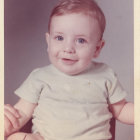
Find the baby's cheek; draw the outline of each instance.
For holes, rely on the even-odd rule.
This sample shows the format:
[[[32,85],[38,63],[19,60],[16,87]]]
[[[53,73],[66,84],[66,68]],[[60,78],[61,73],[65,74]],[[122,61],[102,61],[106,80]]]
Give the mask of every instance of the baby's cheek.
[[[82,53],[81,54],[81,58],[87,60],[88,60],[92,59],[93,55],[91,52],[92,51],[86,51]]]
[[[56,56],[58,53],[57,47],[51,47],[50,49],[50,53],[52,56]]]

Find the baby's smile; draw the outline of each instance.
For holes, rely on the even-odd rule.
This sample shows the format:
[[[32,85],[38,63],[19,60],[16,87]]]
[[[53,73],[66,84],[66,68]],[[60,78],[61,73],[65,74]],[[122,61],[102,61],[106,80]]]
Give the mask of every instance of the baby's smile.
[[[78,61],[79,60],[75,60],[67,58],[62,58],[61,60],[63,64],[70,65],[72,65]]]

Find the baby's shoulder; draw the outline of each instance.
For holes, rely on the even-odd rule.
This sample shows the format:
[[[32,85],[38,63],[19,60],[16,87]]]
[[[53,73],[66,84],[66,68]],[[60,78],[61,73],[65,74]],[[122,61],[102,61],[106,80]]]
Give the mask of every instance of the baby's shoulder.
[[[116,73],[114,71],[108,64],[100,62],[94,62],[92,68],[93,66],[92,70],[93,74],[94,74],[98,76],[104,78],[102,77],[109,79],[107,78],[111,79],[115,77],[116,75]]]
[[[49,76],[49,74],[51,71],[51,65],[47,65],[47,66],[36,68],[33,70],[32,71],[29,75],[30,77],[37,78],[46,77],[48,74]]]
[[[113,69],[107,64],[106,63],[98,62],[93,62],[92,68],[94,70],[92,71],[107,73],[105,72],[110,73],[114,73]]]

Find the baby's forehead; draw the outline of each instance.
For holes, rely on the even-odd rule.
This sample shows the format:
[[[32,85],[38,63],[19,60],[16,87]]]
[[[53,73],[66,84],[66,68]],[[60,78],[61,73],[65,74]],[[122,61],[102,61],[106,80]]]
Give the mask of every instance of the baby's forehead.
[[[57,19],[56,18],[60,20],[60,22],[62,18],[60,17],[66,17],[68,18],[64,21],[61,21],[64,22],[67,20],[69,20],[71,23],[71,15],[82,15],[82,17],[83,19],[88,18],[88,20],[90,24],[94,24],[96,22],[98,24],[99,28],[102,28],[98,17],[96,14],[88,12],[84,12],[83,11],[79,12],[69,12],[64,14],[58,15],[54,15],[52,16],[49,24],[50,24],[49,27],[51,27],[53,19]],[[79,20],[79,18],[82,18],[77,16],[78,17],[74,20]]]
[[[51,23],[54,23],[60,21],[58,22],[62,22],[67,21],[65,22],[69,21],[71,24],[75,22],[80,20],[83,21],[90,22],[88,23],[94,24],[96,22],[98,25],[99,23],[98,18],[96,16],[89,14],[88,14],[81,12],[76,13],[72,12],[74,13],[66,13],[62,15],[56,15],[52,16],[51,21]]]
[[[94,36],[99,34],[100,33],[101,33],[100,27],[98,23],[97,19],[89,16],[87,16],[83,14],[64,14],[66,15],[56,16],[53,17],[50,29],[50,32],[53,33],[66,34],[77,35],[81,36],[80,35],[90,36],[94,34]]]
[[[97,26],[100,27],[100,24],[97,17],[96,16],[83,13],[66,13],[66,14],[54,16],[52,17],[51,21],[50,25],[51,24],[53,23],[54,25],[58,23],[60,24],[63,23],[63,24],[68,22],[68,23],[73,24],[78,22],[78,24],[82,24],[86,22],[87,23],[89,24],[87,26],[95,25],[99,25]],[[67,24],[65,24],[66,27]],[[80,21],[82,22],[79,22]]]
[[[67,16],[74,14],[73,15],[77,14],[81,15],[79,14],[90,17],[91,18],[99,20],[98,19],[99,15],[94,11],[87,11],[83,10],[79,10],[77,11],[66,11],[66,12],[62,14],[63,13],[59,14],[55,14],[50,17],[52,19],[54,17],[55,17],[59,16],[57,17],[62,16],[68,15]]]
[[[71,16],[78,15],[81,15],[82,17],[83,19],[88,18],[88,21],[96,21],[99,25],[99,21],[97,16],[91,13],[90,14],[85,12],[70,12],[72,13],[67,13],[60,15],[54,15],[51,17],[51,21],[56,18],[58,19],[60,17],[61,20],[61,17],[68,17],[69,18],[69,22],[71,17]],[[77,17],[76,21],[77,20],[80,18],[82,18],[77,16]],[[51,22],[50,23],[51,25]]]

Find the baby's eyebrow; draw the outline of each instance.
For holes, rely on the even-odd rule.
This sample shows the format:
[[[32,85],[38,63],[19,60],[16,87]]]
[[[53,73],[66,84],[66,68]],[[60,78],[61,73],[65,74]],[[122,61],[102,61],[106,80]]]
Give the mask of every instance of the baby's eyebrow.
[[[89,36],[81,34],[80,35],[76,35],[76,37],[80,37],[89,38]]]
[[[86,37],[88,36],[84,35],[80,34],[82,35],[76,35],[79,37]]]
[[[58,31],[54,32],[56,34],[63,34],[63,32],[56,32]]]

